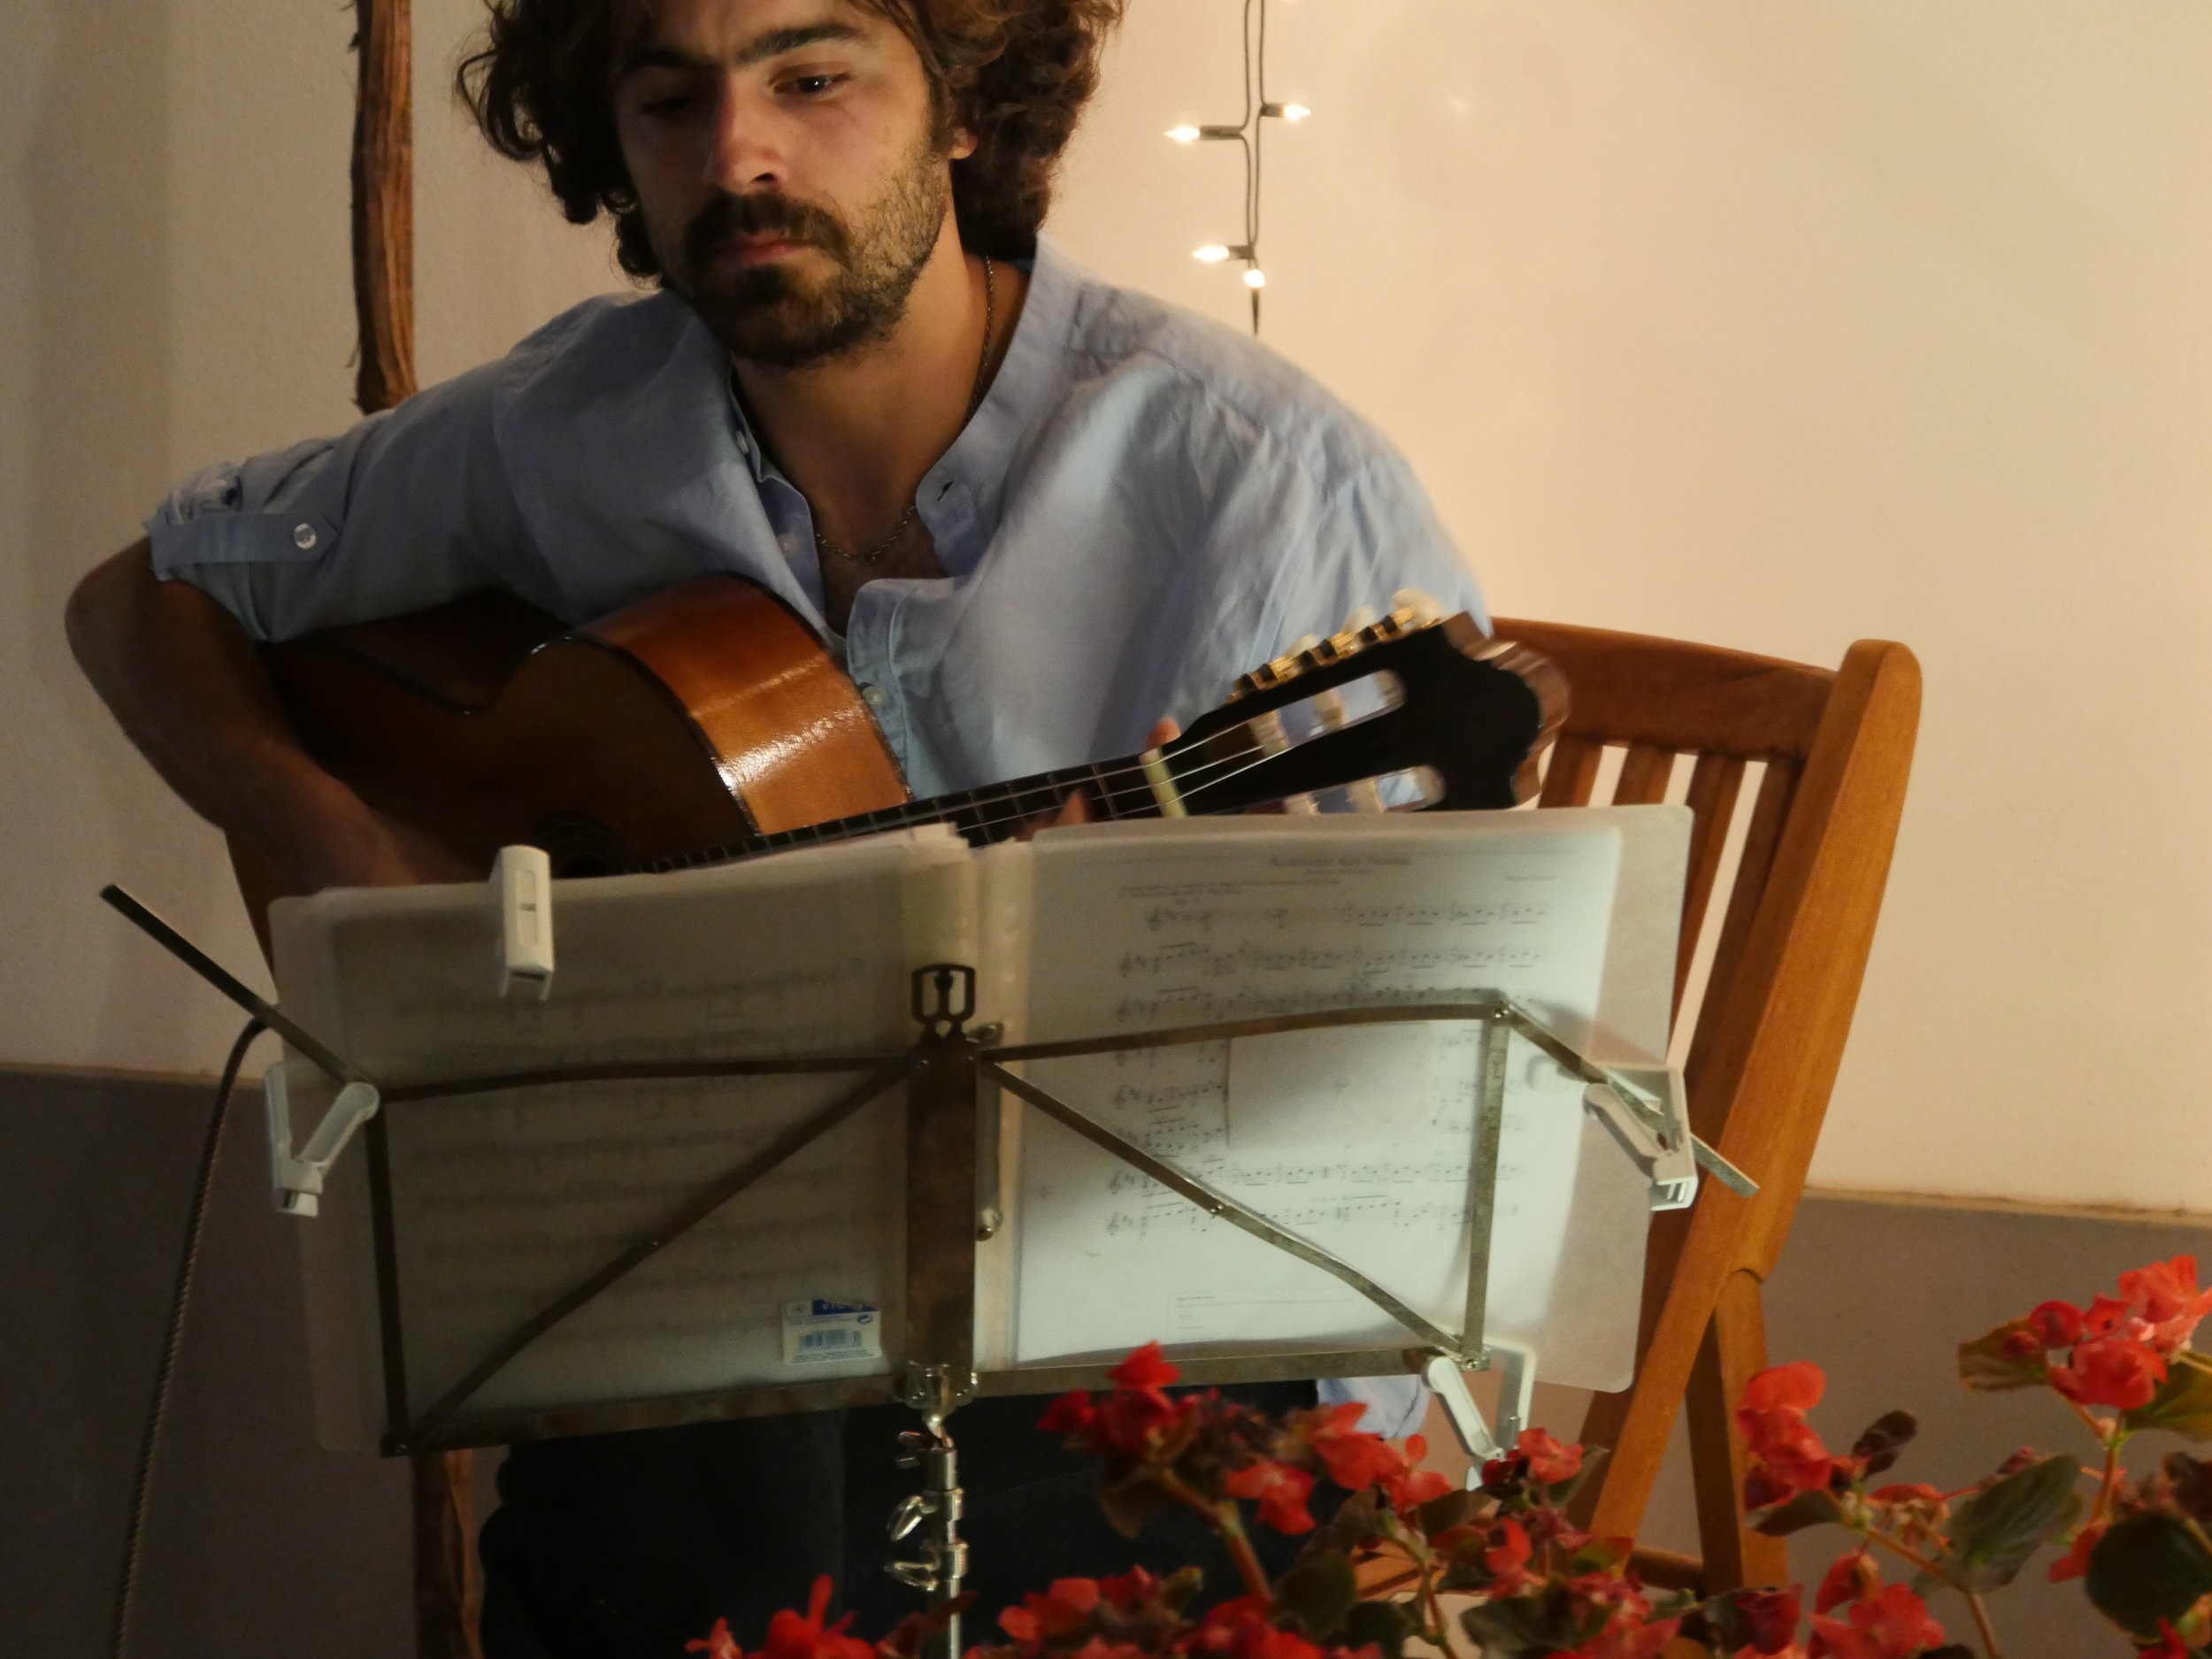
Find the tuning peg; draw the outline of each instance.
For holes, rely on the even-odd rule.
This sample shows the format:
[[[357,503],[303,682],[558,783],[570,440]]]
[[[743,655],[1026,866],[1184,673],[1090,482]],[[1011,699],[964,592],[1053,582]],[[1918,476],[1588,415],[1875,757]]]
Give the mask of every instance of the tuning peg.
[[[1441,606],[1433,596],[1421,590],[1408,588],[1397,591],[1393,597],[1393,611],[1405,618],[1407,626],[1412,628],[1427,627],[1441,621],[1445,614]]]
[[[1402,636],[1408,632],[1408,623],[1396,612],[1376,619],[1359,629],[1358,637],[1362,649],[1378,645]]]

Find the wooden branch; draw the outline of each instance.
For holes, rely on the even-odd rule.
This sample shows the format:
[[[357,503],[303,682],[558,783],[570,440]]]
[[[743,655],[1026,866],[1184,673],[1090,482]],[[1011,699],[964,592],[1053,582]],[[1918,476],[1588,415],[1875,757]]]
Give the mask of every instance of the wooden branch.
[[[481,1659],[478,1634],[481,1590],[475,1565],[472,1514],[473,1458],[470,1452],[419,1454],[411,1458],[417,1645],[418,1659]]]
[[[352,245],[358,345],[356,403],[365,414],[390,407],[414,392],[411,96],[411,59],[409,0],[357,0],[358,88],[352,166]]]
[[[357,334],[357,404],[365,414],[390,408],[414,392],[411,0],[357,0],[357,104],[351,165],[351,240]],[[419,1659],[480,1659],[478,1633],[480,1592],[474,1555],[472,1455],[461,1452],[421,1454],[411,1459],[417,1649]]]

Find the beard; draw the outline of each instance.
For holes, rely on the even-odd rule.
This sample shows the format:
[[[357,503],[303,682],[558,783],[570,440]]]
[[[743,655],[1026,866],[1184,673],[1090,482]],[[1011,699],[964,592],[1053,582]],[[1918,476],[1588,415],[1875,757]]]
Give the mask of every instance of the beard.
[[[685,226],[678,248],[661,255],[665,282],[688,303],[726,349],[735,357],[768,366],[794,369],[823,361],[888,336],[903,316],[912,289],[934,250],[949,208],[950,190],[941,150],[926,137],[853,226],[827,209],[778,193],[718,194]],[[761,265],[727,266],[715,257],[734,237],[781,237],[828,255],[832,270],[822,277],[795,267],[817,263],[796,257]]]

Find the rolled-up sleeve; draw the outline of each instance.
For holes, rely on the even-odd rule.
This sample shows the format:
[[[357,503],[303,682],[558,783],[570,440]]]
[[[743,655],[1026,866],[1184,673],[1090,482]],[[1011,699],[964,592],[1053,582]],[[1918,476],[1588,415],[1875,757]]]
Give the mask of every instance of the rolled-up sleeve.
[[[213,465],[178,485],[146,523],[157,575],[193,584],[225,606],[257,641],[283,640],[314,629],[407,613],[496,585],[544,605],[549,595],[496,442],[495,416],[502,365],[494,364],[419,395],[337,437],[315,440],[242,462]]]

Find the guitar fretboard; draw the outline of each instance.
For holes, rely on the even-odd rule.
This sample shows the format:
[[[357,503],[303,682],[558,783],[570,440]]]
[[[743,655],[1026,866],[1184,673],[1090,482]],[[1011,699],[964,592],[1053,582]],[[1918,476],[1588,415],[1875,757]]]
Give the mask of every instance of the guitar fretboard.
[[[1095,818],[1111,820],[1159,816],[1159,808],[1141,767],[1133,757],[1070,768],[816,825],[733,840],[655,860],[645,867],[654,872],[711,866],[764,853],[822,844],[889,831],[935,824],[949,824],[972,843],[982,845],[1012,837],[1028,822],[1056,811],[1079,788],[1084,791]]]

